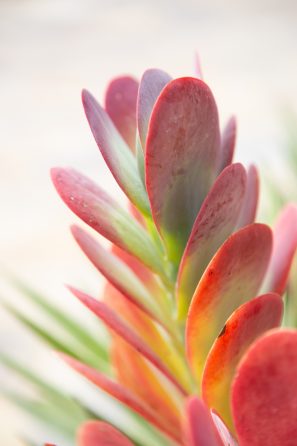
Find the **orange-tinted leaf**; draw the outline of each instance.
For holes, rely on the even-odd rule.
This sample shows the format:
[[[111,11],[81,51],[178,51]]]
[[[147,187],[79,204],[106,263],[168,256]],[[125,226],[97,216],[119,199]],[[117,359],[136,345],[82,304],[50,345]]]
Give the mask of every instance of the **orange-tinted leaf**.
[[[174,393],[174,389],[162,379],[158,374],[146,361],[140,354],[116,336],[113,341],[112,345],[111,356],[112,363],[115,368],[117,379],[123,386],[129,389],[133,392],[148,405],[163,422],[173,433],[177,437],[181,435],[180,419],[181,415],[176,401],[172,397]],[[180,405],[183,402],[179,401]]]
[[[133,329],[132,329],[108,306],[103,302],[101,302],[76,289],[69,287],[70,291],[88,308],[108,326],[112,330],[146,358],[150,362],[183,394],[187,394],[183,387],[175,377],[171,373],[165,364],[153,351],[136,333]]]
[[[168,338],[167,333],[161,330],[159,326],[147,315],[132,304],[119,292],[109,284],[107,284],[104,291],[104,302],[127,322],[144,342],[151,347],[151,348],[156,355],[161,358],[166,358],[166,362],[167,366],[174,376],[178,377],[184,388],[190,391],[191,385],[191,378],[183,357],[181,358],[172,343]]]
[[[181,78],[172,81],[163,89],[155,105],[151,116],[146,146],[146,184],[153,216],[155,223],[165,242],[170,260],[177,263],[180,259],[199,209],[215,177],[219,152],[220,138],[217,109],[212,93],[208,87],[203,81],[193,78]]]
[[[237,374],[232,387],[232,412],[240,446],[295,446],[297,434],[297,331],[285,330],[276,330],[267,334],[255,342],[246,353],[239,366]]]
[[[267,294],[262,296],[255,298],[241,306],[230,316],[221,334],[216,340],[207,358],[202,381],[202,393],[205,403],[210,407],[215,409],[229,428],[234,431],[230,405],[230,391],[236,368],[239,362],[249,346],[260,336],[267,331],[278,326],[281,322],[283,305],[282,300],[278,294]]]
[[[115,398],[134,411],[162,431],[171,437],[172,437],[171,432],[167,432],[166,429],[148,406],[129,390],[124,387],[120,384],[112,380],[96,370],[78,361],[71,357],[64,354],[59,354],[60,357],[72,368],[82,375],[91,382]]]
[[[133,152],[135,152],[136,132],[136,107],[138,91],[138,82],[133,78],[129,76],[122,76],[112,80],[107,89],[105,97],[105,109],[112,120],[115,126],[127,144]]]
[[[260,224],[252,224],[231,235],[214,256],[207,268],[198,285],[190,306],[186,329],[187,356],[196,378],[200,382],[206,358],[213,343],[223,328],[226,321],[235,309],[256,295],[266,271],[270,258],[272,242],[272,233],[268,226]]]
[[[178,276],[177,291],[178,306],[180,319],[184,319],[187,313],[189,305],[196,287],[204,271],[212,257],[220,246],[231,233],[236,224],[242,204],[245,191],[246,181],[246,175],[245,170],[241,164],[233,164],[225,169],[217,179],[204,201],[196,219],[180,264]]]
[[[133,446],[129,439],[116,429],[110,425],[104,422],[90,420],[81,425],[79,429],[77,434],[77,438],[78,446]]]
[[[192,397],[188,399],[186,406],[185,440],[185,444],[188,446],[223,446],[221,439],[213,421],[209,410],[205,404],[201,400],[196,397]]]

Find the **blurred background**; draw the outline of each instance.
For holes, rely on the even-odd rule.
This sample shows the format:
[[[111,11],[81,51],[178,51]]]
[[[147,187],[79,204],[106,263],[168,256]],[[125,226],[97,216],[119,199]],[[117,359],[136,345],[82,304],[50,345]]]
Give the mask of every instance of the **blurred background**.
[[[70,236],[67,226],[77,220],[59,200],[49,179],[49,168],[56,165],[72,165],[96,180],[116,197],[123,198],[103,163],[85,119],[80,100],[80,90],[85,86],[102,100],[106,84],[115,75],[129,73],[139,77],[147,67],[160,67],[174,76],[193,75],[195,50],[199,52],[205,79],[211,87],[217,100],[222,125],[233,112],[238,118],[239,130],[236,159],[248,164],[253,161],[267,171],[280,168],[286,139],[286,116],[297,109],[297,4],[295,0],[206,0],[9,0],[0,0],[0,181],[1,221],[0,297],[23,308],[27,304],[6,281],[7,274],[14,273],[33,285],[78,317],[85,317],[79,305],[70,298],[63,285],[69,283],[83,287],[96,295],[100,286],[100,278],[84,258]],[[0,308],[0,351],[22,358],[40,370],[49,370],[59,381],[62,372],[52,356],[4,310]],[[5,399],[1,399],[0,445],[20,446],[15,436],[27,426],[19,413]],[[18,385],[9,374],[1,369],[1,387]]]

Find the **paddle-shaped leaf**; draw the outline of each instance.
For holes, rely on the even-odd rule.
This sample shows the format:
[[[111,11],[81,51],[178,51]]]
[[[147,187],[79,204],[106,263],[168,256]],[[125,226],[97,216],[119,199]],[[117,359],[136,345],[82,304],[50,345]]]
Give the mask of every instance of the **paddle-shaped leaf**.
[[[220,138],[217,109],[212,93],[208,87],[203,81],[192,78],[181,78],[172,81],[163,89],[154,107],[150,121],[146,147],[146,184],[155,223],[165,242],[170,260],[177,263],[181,256],[199,209],[215,177],[219,153]]]
[[[185,444],[188,446],[223,446],[221,439],[213,421],[209,410],[205,404],[201,400],[196,397],[192,397],[188,399],[186,406],[185,440]]]
[[[202,395],[205,402],[208,406],[216,410],[228,427],[234,432],[234,428],[232,418],[230,404],[230,389],[237,365],[248,348],[257,338],[270,329],[277,327],[281,321],[283,305],[282,300],[278,294],[267,294],[262,296],[255,298],[241,306],[232,314],[226,323],[221,335],[217,338],[208,356],[204,370],[202,384]]]
[[[286,207],[281,213],[276,223],[273,233],[274,236],[273,241],[273,251],[264,286],[266,291],[273,291],[282,294],[285,292],[286,287],[291,265],[297,246],[297,206],[292,204]]]
[[[132,203],[136,205],[140,210],[146,214],[150,214],[149,204],[146,192],[142,181],[139,175],[136,160],[128,146],[123,139],[112,122],[109,116],[90,93],[84,90],[82,94],[82,98],[85,111],[92,132],[98,146],[111,172],[120,186]]]
[[[128,389],[124,387],[120,384],[110,379],[96,370],[91,368],[67,355],[59,354],[59,355],[68,365],[94,384],[140,415],[163,432],[172,437],[171,432],[168,432],[166,428],[160,420],[147,405]]]
[[[111,425],[104,422],[90,420],[81,425],[78,431],[77,438],[78,446],[133,446],[129,439]]]
[[[268,226],[261,224],[252,224],[231,235],[214,256],[201,279],[194,294],[189,311],[186,328],[186,334],[187,356],[196,378],[200,382],[206,358],[213,343],[220,333],[226,321],[235,309],[256,295],[266,271],[270,258],[272,242],[272,233]]]
[[[72,226],[72,233],[76,241],[87,256],[99,271],[104,275],[106,279],[131,301],[151,316],[158,319],[159,308],[151,295],[142,282],[127,265],[111,252],[105,249],[92,237],[84,230],[76,226]]]
[[[255,221],[257,210],[259,194],[259,177],[257,169],[253,164],[248,168],[247,175],[247,184],[246,191],[241,213],[236,227],[240,228],[252,223]]]
[[[69,287],[70,291],[88,308],[97,316],[112,330],[121,337],[135,349],[138,351],[162,373],[182,394],[187,394],[179,382],[169,371],[167,367],[146,343],[142,341],[142,339],[112,310],[105,303],[98,301],[84,293],[72,287]]]
[[[227,123],[222,134],[221,141],[221,148],[219,168],[219,172],[221,171],[232,162],[233,157],[235,148],[237,129],[237,124],[236,119],[233,115]]]
[[[138,91],[138,82],[133,78],[129,76],[122,76],[112,80],[108,86],[105,97],[105,109],[112,120],[115,126],[127,144],[133,152],[135,152],[136,134],[136,107]]]
[[[204,201],[196,219],[180,264],[178,276],[177,289],[177,295],[179,315],[179,319],[184,319],[187,313],[188,307],[196,287],[205,269],[212,257],[220,246],[231,233],[235,226],[240,212],[245,192],[246,178],[245,170],[241,164],[233,164],[225,169],[217,179]]]
[[[165,72],[161,70],[157,69],[150,69],[145,71],[141,79],[139,89],[137,104],[137,119],[139,135],[141,144],[143,149],[145,149],[147,135],[149,122],[153,108],[158,97],[160,93],[167,83],[171,81],[171,77]]]
[[[261,446],[265,445],[274,446],[295,446],[297,435],[297,339],[297,331],[285,330],[276,330],[267,334],[254,343],[247,352],[239,365],[237,374],[232,387],[232,412],[240,446]]]
[[[107,239],[138,258],[142,262],[155,271],[162,269],[159,253],[143,227],[135,220],[122,208],[104,191],[92,181],[76,171],[72,169],[53,168],[51,172],[53,182],[60,196],[70,209],[85,222]]]

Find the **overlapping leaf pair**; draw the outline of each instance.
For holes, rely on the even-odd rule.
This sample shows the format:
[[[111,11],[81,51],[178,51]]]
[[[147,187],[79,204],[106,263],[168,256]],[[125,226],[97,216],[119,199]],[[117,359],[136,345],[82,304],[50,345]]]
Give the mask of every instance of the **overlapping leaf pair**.
[[[72,233],[83,251],[108,282],[101,301],[71,286],[70,291],[109,328],[112,335],[110,357],[115,375],[110,376],[70,355],[61,355],[68,364],[94,384],[110,394],[150,423],[159,435],[160,444],[194,446],[253,445],[294,446],[297,436],[297,332],[278,329],[282,321],[283,305],[282,296],[285,291],[291,262],[297,246],[297,209],[292,204],[284,210],[273,232],[264,224],[254,223],[258,199],[258,177],[256,168],[252,165],[247,171],[240,163],[232,163],[236,132],[236,121],[232,117],[221,135],[216,104],[210,89],[200,78],[187,77],[173,80],[161,70],[147,70],[139,83],[130,77],[120,77],[111,82],[107,90],[104,109],[99,105],[90,93],[83,91],[83,102],[87,118],[98,146],[115,179],[129,199],[128,209],[118,204],[98,185],[74,170],[57,168],[52,170],[52,179],[61,197],[73,212],[92,228],[112,243],[112,250],[107,250],[83,229],[73,226]],[[93,420],[83,424],[78,431],[78,446],[132,446],[133,441],[105,422]]]

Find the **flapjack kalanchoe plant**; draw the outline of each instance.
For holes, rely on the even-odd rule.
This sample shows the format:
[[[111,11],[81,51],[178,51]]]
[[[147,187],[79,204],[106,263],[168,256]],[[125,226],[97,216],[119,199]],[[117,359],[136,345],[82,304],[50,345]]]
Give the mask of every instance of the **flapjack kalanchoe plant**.
[[[107,325],[111,335],[110,361],[113,371],[111,376],[69,354],[60,354],[61,358],[85,378],[108,393],[149,422],[160,438],[160,445],[209,446],[292,446],[297,445],[297,332],[280,328],[283,311],[282,299],[291,263],[297,244],[297,209],[291,204],[284,210],[274,231],[264,224],[254,223],[258,199],[258,177],[256,168],[252,165],[247,171],[240,163],[232,163],[236,133],[236,121],[232,117],[221,134],[216,104],[211,91],[204,81],[196,77],[186,77],[172,80],[164,71],[152,69],[145,72],[140,83],[127,76],[114,79],[107,89],[104,109],[87,90],[82,95],[85,112],[96,142],[113,176],[128,198],[130,204],[126,207],[114,201],[104,189],[73,169],[54,168],[52,178],[57,191],[70,209],[92,228],[111,242],[111,250],[104,249],[95,237],[78,226],[71,227],[74,238],[89,259],[107,280],[103,298],[98,299],[70,286],[70,292]],[[88,420],[78,427],[77,440],[79,446],[133,446],[134,440],[103,420]]]

